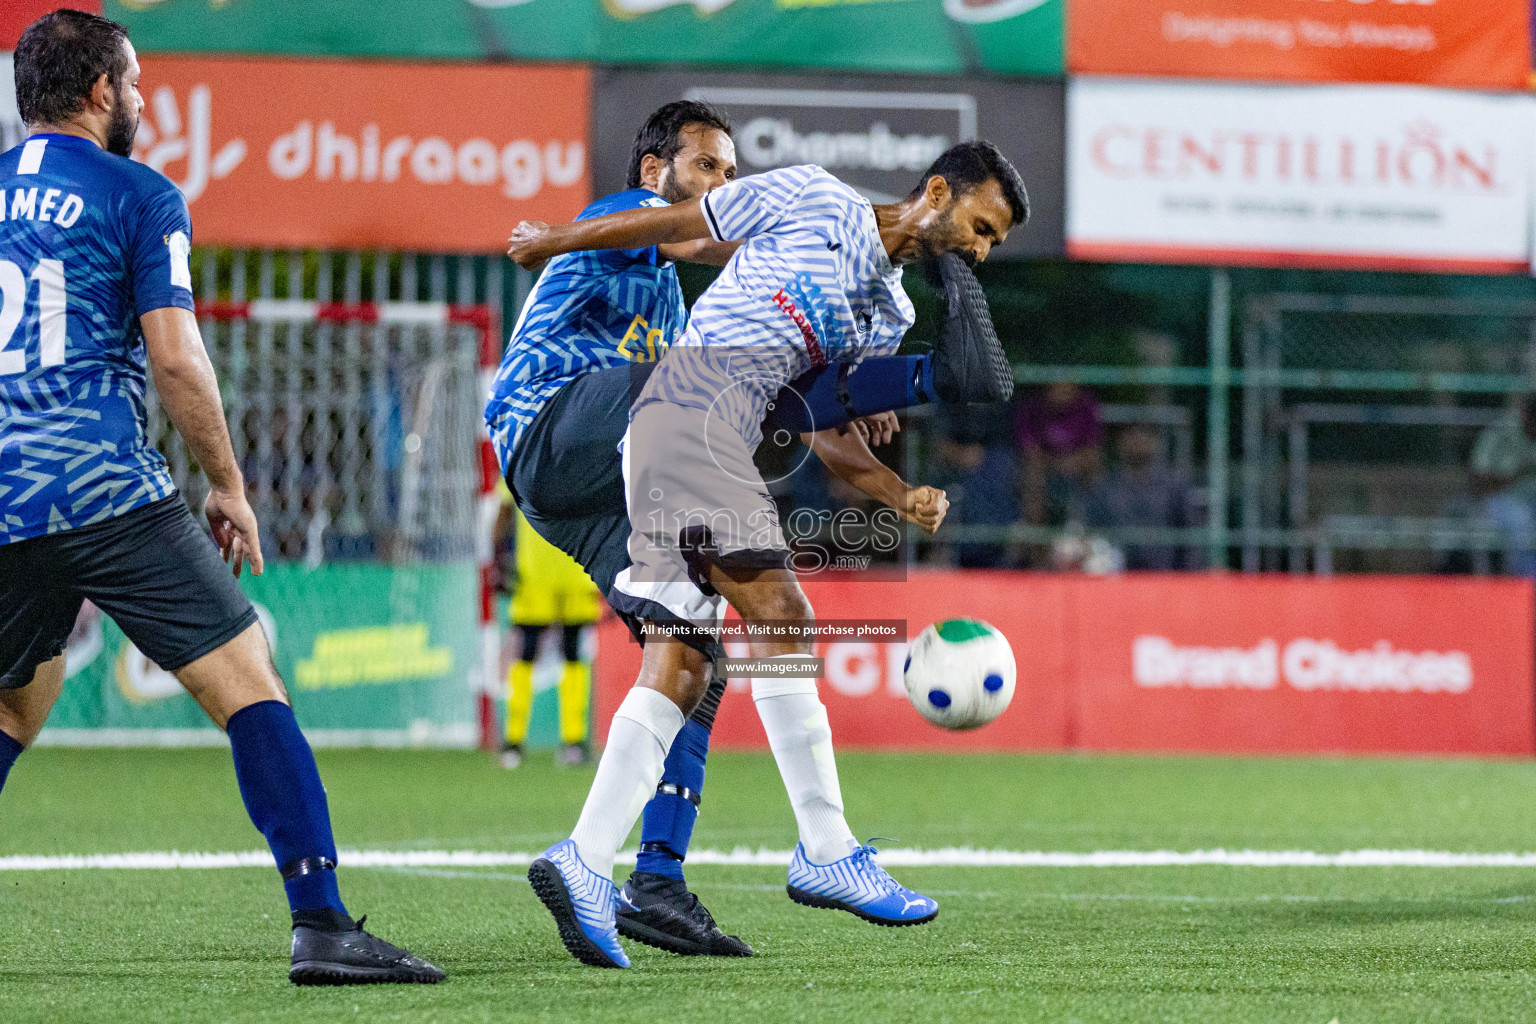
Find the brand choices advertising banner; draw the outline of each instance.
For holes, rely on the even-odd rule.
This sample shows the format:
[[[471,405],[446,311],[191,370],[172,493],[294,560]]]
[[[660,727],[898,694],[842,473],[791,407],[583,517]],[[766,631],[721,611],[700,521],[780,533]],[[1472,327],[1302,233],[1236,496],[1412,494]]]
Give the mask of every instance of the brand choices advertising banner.
[[[1086,73],[1311,82],[1396,82],[1470,88],[1519,89],[1527,84],[1531,57],[1529,0],[1154,0],[1072,0],[1069,6],[1069,70]]]
[[[141,87],[147,103],[134,155],[178,183],[190,204],[197,243],[281,247],[382,248],[455,252],[500,252],[518,220],[570,221],[590,199],[588,155],[590,75],[586,68],[478,65],[389,64],[357,61],[144,57]]]
[[[933,77],[760,75],[602,70],[594,72],[592,169],[598,195],[623,189],[634,137],[648,115],[664,103],[685,98],[705,100],[727,114],[733,124],[739,174],[746,175],[798,164],[817,163],[858,189],[874,203],[892,202],[910,192],[932,161],[952,144],[977,138],[993,140],[1018,167],[1029,189],[1033,210],[1030,224],[1015,228],[997,256],[1058,255],[1062,252],[1064,88],[1060,82],[1025,83]]]
[[[1011,707],[996,721],[973,732],[949,733],[926,723],[909,704],[901,683],[906,644],[852,641],[817,644],[826,669],[820,687],[837,743],[845,747],[1023,750],[1083,749],[1137,751],[1423,753],[1529,756],[1536,751],[1533,698],[1533,594],[1529,582],[1503,579],[1353,578],[1137,574],[1107,578],[1010,572],[935,572],[894,583],[809,578],[805,592],[823,617],[906,621],[909,638],[936,619],[973,616],[994,623],[1011,642],[1018,666],[1018,684]],[[596,723],[601,734],[636,675],[640,652],[622,625],[610,620],[601,627]],[[736,748],[766,745],[746,680],[732,680],[716,722],[713,743]]]
[[[1454,92],[1405,86],[1267,87],[1079,78],[1068,88],[1067,243],[1069,255],[1088,259],[1491,272],[1522,271],[1528,267],[1533,108],[1530,97]]]
[[[275,663],[288,686],[298,720],[314,741],[330,745],[473,746],[478,732],[473,694],[479,669],[480,643],[472,610],[478,607],[478,569],[474,564],[397,568],[366,564],[335,564],[312,569],[299,564],[269,562],[262,576],[242,579],[271,644]],[[104,614],[87,605],[68,644],[66,685],[40,741],[47,743],[219,743],[222,736],[171,675],[146,659]]]
[[[232,50],[248,53],[475,59],[527,59],[618,63],[647,62],[838,68],[879,71],[1061,74],[1063,0],[324,0],[107,0],[106,13],[127,25],[142,51],[189,52]]]

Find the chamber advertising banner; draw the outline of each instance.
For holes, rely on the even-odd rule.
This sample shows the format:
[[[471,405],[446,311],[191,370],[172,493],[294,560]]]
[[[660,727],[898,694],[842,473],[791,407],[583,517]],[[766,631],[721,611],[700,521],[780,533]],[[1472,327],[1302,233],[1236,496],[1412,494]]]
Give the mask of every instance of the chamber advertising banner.
[[[1222,85],[1086,78],[1073,80],[1068,88],[1067,241],[1069,255],[1087,259],[1424,270],[1479,273],[1523,271],[1528,265],[1533,101],[1527,96],[1475,94],[1401,86],[1284,87]]]
[[[999,73],[1053,75],[1062,73],[1063,0],[635,0],[301,0],[107,0],[107,13],[129,27],[140,50],[170,52],[234,51],[247,53],[477,59],[526,59],[623,63],[640,62],[836,68],[876,71],[939,72],[989,71]]]
[[[922,720],[903,690],[905,643],[855,637],[816,644],[826,670],[819,686],[839,746],[895,749],[1097,750],[1304,753],[1424,753],[1529,756],[1536,751],[1533,693],[1533,595],[1528,580],[1378,577],[1307,578],[1193,574],[1139,574],[1102,578],[1017,572],[923,572],[898,583],[817,577],[804,580],[807,596],[820,615],[845,622],[904,620],[907,640],[938,619],[968,617],[990,621],[1010,640],[1018,666],[1017,690],[1009,708],[997,721],[971,732],[947,733]],[[639,649],[617,621],[603,625],[595,720],[600,736],[639,670]],[[711,740],[716,746],[765,747],[766,741],[753,709],[748,680],[731,680]],[[730,654],[746,657],[746,644],[732,640]]]
[[[592,168],[598,195],[623,189],[635,134],[651,112],[665,103],[684,98],[705,100],[728,115],[733,124],[739,172],[744,175],[804,163],[818,163],[878,204],[905,197],[935,158],[956,142],[982,138],[995,142],[1018,167],[1029,189],[1033,210],[1030,224],[1013,232],[997,256],[1058,255],[1062,252],[1064,86],[1059,82],[1010,82],[933,77],[705,74],[608,69],[594,72]]]
[[[1069,68],[1075,73],[1086,73],[1311,82],[1399,82],[1470,88],[1523,89],[1530,70],[1529,0],[1151,0],[1073,0],[1069,6]]]
[[[512,227],[521,219],[569,221],[591,200],[588,155],[590,77],[585,68],[559,67],[381,63],[358,61],[144,57],[140,87],[147,103],[134,156],[175,180],[190,203],[196,243],[278,247],[380,248],[453,252],[502,252]]]

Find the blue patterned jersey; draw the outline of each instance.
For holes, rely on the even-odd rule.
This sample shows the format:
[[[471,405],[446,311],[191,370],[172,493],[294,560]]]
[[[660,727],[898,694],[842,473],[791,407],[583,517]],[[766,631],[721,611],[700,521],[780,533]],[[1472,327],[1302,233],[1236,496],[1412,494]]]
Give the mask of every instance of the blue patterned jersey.
[[[555,257],[544,270],[524,306],[495,379],[484,415],[504,473],[522,433],[546,402],[566,384],[583,374],[633,361],[655,361],[684,329],[687,313],[674,265],[653,246],[638,249],[582,251]],[[576,219],[583,220],[629,209],[666,206],[666,200],[644,188],[609,195],[589,205]]]
[[[145,426],[146,354],[138,317],[151,310],[172,306],[193,309],[189,260],[191,225],[185,201],[173,183],[151,168],[106,152],[88,139],[43,133],[0,155],[0,450],[0,544],[84,526],[172,495],[175,489],[162,456],[147,444]]]

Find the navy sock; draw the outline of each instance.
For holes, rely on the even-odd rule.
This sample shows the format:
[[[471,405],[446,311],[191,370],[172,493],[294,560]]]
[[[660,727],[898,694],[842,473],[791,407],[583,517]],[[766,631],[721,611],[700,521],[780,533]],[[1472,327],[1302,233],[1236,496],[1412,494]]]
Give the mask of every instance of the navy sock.
[[[765,432],[782,429],[797,433],[830,429],[847,423],[850,419],[848,405],[860,416],[909,407],[934,401],[932,358],[927,355],[877,357],[866,360],[846,378],[848,404],[844,404],[838,395],[839,366],[833,365],[810,371],[786,385],[764,420]]]
[[[642,819],[641,850],[637,858],[636,871],[655,873],[677,879],[683,879],[682,863],[688,849],[699,809],[684,793],[658,793],[646,805]],[[689,719],[684,725],[671,746],[664,765],[661,785],[685,788],[695,794],[702,794],[710,730],[698,722]]]
[[[0,790],[3,790],[9,771],[24,750],[21,743],[4,732],[0,732]]]
[[[227,726],[239,788],[251,820],[268,841],[279,870],[290,876],[283,881],[292,912],[298,913],[328,908],[345,915],[334,870],[337,853],[332,835],[326,797],[310,747],[299,728],[291,708],[280,701],[264,701],[247,706],[230,717]]]

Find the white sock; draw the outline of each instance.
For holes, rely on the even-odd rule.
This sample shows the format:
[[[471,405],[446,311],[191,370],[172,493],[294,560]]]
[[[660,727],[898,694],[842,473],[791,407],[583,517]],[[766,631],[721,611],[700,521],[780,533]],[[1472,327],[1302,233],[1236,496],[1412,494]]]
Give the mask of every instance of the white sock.
[[[685,721],[682,712],[671,700],[655,689],[637,686],[629,691],[615,714],[591,789],[577,824],[571,836],[586,866],[604,877],[611,877],[616,853],[660,783],[666,754]]]
[[[826,709],[817,696],[816,679],[771,677],[752,680],[752,695],[792,805],[807,858],[815,864],[828,864],[847,856],[858,845],[845,819]],[[810,657],[802,655],[785,655],[782,660]]]

